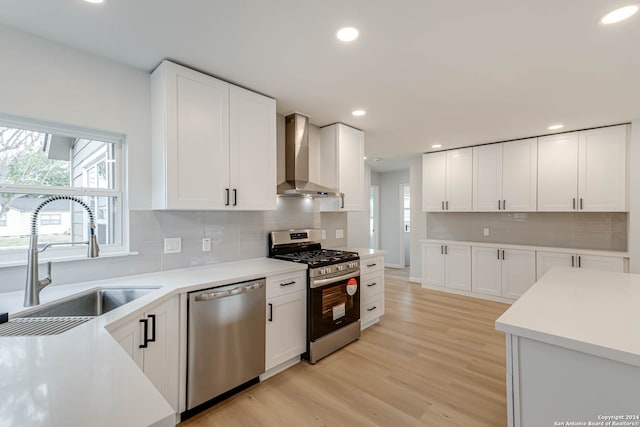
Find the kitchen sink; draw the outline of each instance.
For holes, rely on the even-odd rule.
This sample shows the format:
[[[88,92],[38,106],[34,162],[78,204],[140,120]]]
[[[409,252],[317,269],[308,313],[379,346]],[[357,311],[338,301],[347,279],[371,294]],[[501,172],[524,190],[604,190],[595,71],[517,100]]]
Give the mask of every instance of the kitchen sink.
[[[99,316],[147,294],[159,288],[99,288],[66,300],[48,305],[34,311],[27,313],[21,317],[27,318],[42,317],[96,316]]]

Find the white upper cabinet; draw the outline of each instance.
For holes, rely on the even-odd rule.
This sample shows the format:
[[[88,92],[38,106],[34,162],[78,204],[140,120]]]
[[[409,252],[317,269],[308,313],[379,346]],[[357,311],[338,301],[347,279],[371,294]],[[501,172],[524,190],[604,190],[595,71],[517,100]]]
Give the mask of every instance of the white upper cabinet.
[[[627,138],[626,125],[610,127],[543,137],[539,138],[538,149],[538,211],[627,211],[626,178],[626,156]]]
[[[225,82],[168,61],[164,61],[153,73],[151,79],[152,127],[152,209],[221,209],[258,210],[276,209],[276,165],[275,100],[242,89]]]
[[[344,197],[339,200],[337,206],[330,200],[322,205],[322,210],[357,211],[364,211],[365,201],[365,165],[364,161],[365,139],[364,132],[339,123],[321,128],[322,176],[322,184],[332,188],[337,188],[340,192],[344,193]]]
[[[472,211],[472,179],[473,151],[471,147],[443,152],[423,154],[423,211]]]
[[[579,150],[578,209],[586,211],[627,211],[626,180],[626,148],[627,142],[626,125],[583,131],[579,133]]]
[[[536,211],[537,149],[537,138],[523,140],[473,147],[473,157],[474,161],[473,174],[473,201],[474,211]]]

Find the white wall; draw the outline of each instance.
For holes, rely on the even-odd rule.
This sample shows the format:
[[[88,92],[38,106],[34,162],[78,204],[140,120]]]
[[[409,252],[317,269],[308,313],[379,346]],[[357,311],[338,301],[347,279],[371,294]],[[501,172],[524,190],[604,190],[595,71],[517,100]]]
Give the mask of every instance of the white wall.
[[[426,219],[427,215],[422,210],[422,156],[420,155],[410,161],[410,181],[411,203],[411,225],[410,248],[411,246],[410,279],[413,281],[420,281],[422,276],[421,267],[421,245],[419,239],[426,239]]]
[[[126,135],[126,151],[128,155],[128,173],[129,207],[133,209],[150,209],[150,100],[149,73],[123,65],[0,25],[0,51],[3,55],[0,71],[0,113]]]
[[[409,170],[403,170],[399,171],[379,173],[380,197],[380,249],[387,251],[385,258],[385,264],[389,266],[404,266],[404,261],[401,247],[404,247],[404,233],[401,226],[400,201],[400,184],[409,184]]]

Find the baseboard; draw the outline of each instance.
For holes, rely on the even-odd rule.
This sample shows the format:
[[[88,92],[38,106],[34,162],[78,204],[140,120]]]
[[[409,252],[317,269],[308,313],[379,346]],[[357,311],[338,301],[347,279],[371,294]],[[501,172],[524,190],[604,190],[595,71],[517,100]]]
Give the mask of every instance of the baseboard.
[[[385,263],[385,268],[391,268],[400,269],[404,269],[405,267],[398,264],[393,264]]]
[[[422,279],[417,277],[410,277],[409,280],[409,282],[420,284],[422,284]]]
[[[261,382],[287,369],[295,365],[301,361],[301,356],[297,356],[276,366],[263,374],[259,376]]]
[[[512,304],[515,302],[514,300],[496,296],[487,295],[476,293],[470,291],[466,291],[442,287],[421,283],[422,288],[434,290],[441,291],[453,294],[461,295],[486,300],[503,303]]]

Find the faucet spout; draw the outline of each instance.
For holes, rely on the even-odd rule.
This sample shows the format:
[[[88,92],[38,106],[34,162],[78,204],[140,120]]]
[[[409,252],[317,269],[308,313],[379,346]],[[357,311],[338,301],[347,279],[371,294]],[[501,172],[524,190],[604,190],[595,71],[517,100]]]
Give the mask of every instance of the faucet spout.
[[[62,196],[54,196],[44,201],[35,209],[31,219],[31,233],[29,243],[28,255],[27,276],[25,291],[24,307],[28,307],[40,304],[39,295],[41,290],[52,282],[51,271],[51,262],[48,262],[48,275],[44,278],[39,278],[38,254],[45,251],[52,243],[46,244],[39,250],[38,246],[37,219],[41,209],[47,204],[56,200],[69,200],[79,204],[89,213],[89,238],[87,242],[72,242],[64,244],[76,244],[80,243],[88,245],[88,250],[87,257],[92,258],[99,256],[99,249],[95,232],[95,222],[93,213],[89,207],[84,201],[72,196],[60,195]]]

